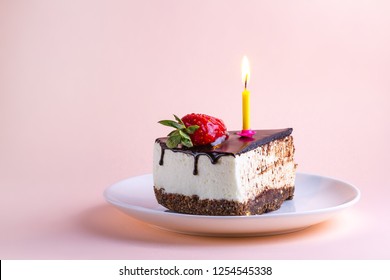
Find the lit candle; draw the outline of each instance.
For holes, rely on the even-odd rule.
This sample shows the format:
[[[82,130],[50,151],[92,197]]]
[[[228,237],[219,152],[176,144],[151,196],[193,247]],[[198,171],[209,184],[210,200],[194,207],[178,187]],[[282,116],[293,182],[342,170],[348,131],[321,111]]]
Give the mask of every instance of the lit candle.
[[[243,123],[243,127],[242,131],[237,134],[241,135],[239,136],[252,138],[255,133],[255,131],[251,130],[250,119],[250,93],[248,89],[247,90],[247,85],[249,80],[250,72],[249,67],[249,63],[248,59],[245,55],[242,61],[242,80],[244,84],[244,90],[242,93],[242,111]]]
[[[249,69],[249,63],[248,59],[245,55],[242,61],[242,80],[244,84],[244,90],[242,93],[242,104],[243,124],[243,130],[249,130],[250,128],[250,93],[248,89],[247,91],[247,86],[249,79],[250,70]]]

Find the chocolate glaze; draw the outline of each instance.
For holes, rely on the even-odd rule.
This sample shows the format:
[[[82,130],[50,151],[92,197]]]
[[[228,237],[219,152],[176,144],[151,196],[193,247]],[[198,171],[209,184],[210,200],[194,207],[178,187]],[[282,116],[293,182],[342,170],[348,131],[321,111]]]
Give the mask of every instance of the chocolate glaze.
[[[241,137],[235,133],[239,131],[230,131],[228,139],[216,146],[198,146],[190,148],[182,147],[172,148],[168,148],[166,144],[167,137],[159,138],[155,141],[161,145],[161,152],[159,164],[163,165],[165,150],[168,149],[174,152],[179,152],[191,155],[194,157],[194,165],[193,174],[198,175],[198,160],[200,155],[206,155],[214,165],[223,156],[236,156],[254,149],[275,140],[284,138],[292,133],[293,128],[288,128],[284,129],[260,130],[255,130],[256,134],[251,138]]]

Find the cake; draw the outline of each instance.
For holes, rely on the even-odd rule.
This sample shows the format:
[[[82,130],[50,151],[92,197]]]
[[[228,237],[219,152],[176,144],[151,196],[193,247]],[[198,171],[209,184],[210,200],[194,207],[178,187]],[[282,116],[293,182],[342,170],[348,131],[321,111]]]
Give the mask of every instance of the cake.
[[[217,134],[219,141],[211,145],[186,145],[178,144],[174,147],[168,137],[156,138],[154,146],[153,172],[154,190],[157,202],[170,210],[180,213],[200,215],[232,216],[261,214],[279,209],[284,201],[292,199],[294,195],[296,165],[294,161],[294,147],[292,133],[292,128],[279,129],[256,130],[252,138],[240,137],[235,130]],[[189,125],[185,125],[180,119],[175,116],[176,120],[182,123],[187,131],[193,134],[195,129],[188,129]],[[190,135],[192,141],[196,135]],[[212,130],[208,124],[208,131]],[[171,131],[170,135],[176,133]]]

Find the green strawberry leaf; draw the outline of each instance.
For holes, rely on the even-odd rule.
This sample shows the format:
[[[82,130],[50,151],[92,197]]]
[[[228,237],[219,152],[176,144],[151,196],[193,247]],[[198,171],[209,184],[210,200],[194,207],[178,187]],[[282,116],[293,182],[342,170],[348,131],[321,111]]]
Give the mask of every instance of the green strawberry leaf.
[[[181,144],[185,146],[191,148],[189,147],[193,147],[193,143],[192,143],[191,139],[183,138],[181,140]]]
[[[168,135],[168,137],[172,136],[173,135],[179,135],[179,130],[175,130],[171,131]]]
[[[188,147],[192,147],[193,145],[192,141],[191,140],[191,139],[188,134],[187,135],[184,131],[180,130],[179,129],[179,133],[181,137],[181,142],[184,146]]]
[[[168,148],[174,148],[178,146],[180,144],[186,147],[193,147],[193,144],[189,135],[189,134],[193,134],[199,127],[198,125],[194,125],[187,127],[185,125],[183,121],[176,115],[174,115],[174,117],[176,121],[170,120],[162,120],[157,123],[159,123],[166,126],[176,128],[168,134],[168,138],[166,144]]]
[[[178,123],[184,125],[183,121],[176,115],[174,113],[174,117]]]
[[[168,139],[166,143],[168,148],[174,148],[178,146],[180,144],[181,140],[181,139],[180,135],[171,135]]]
[[[185,132],[188,134],[193,134],[198,128],[199,130],[199,126],[197,125],[193,125],[191,126],[190,126],[186,128],[185,127]]]
[[[189,139],[190,141],[190,137],[187,135],[189,134],[187,134],[181,130],[178,131],[181,137],[181,138],[185,139]]]
[[[184,129],[185,127],[184,125],[176,122],[172,120],[162,120],[157,123],[159,123],[166,126],[172,127],[178,129]]]

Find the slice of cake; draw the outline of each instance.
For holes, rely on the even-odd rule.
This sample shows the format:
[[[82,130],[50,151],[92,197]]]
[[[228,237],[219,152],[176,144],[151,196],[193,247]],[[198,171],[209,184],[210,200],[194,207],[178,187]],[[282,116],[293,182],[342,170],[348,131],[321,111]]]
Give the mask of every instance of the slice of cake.
[[[154,156],[153,173],[155,194],[158,202],[170,210],[182,213],[202,215],[249,215],[260,214],[278,209],[285,200],[293,198],[296,165],[294,161],[294,149],[292,133],[292,127],[287,129],[257,130],[254,136],[250,139],[241,137],[234,131],[222,134],[223,142],[219,133],[217,145],[186,145],[178,144],[174,147],[168,137],[156,139],[154,146]],[[186,125],[187,132],[191,132],[190,126]],[[198,130],[203,128],[201,124]],[[192,141],[194,135],[190,135]]]

